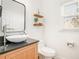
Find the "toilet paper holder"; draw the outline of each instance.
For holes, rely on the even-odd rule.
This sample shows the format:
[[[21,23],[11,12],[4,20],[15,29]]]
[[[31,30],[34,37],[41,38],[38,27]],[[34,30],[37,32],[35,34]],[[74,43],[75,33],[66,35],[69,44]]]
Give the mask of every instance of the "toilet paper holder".
[[[67,42],[67,46],[70,47],[74,47],[74,42]]]

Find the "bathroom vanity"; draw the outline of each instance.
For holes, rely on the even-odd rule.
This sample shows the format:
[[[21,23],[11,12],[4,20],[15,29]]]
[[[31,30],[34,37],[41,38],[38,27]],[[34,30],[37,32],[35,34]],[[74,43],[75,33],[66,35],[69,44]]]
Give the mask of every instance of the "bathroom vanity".
[[[5,48],[7,49],[4,49],[0,50],[0,59],[38,59],[38,55],[37,46],[38,41],[33,39],[28,38],[26,42],[20,43],[13,44],[15,43],[7,44],[9,45]]]
[[[37,46],[38,40],[35,40],[30,38],[23,38],[26,39],[26,41],[18,43],[12,43],[12,42],[8,44],[7,43],[6,39],[11,39],[10,40],[12,39],[12,41],[20,41],[24,39],[22,38],[21,39],[19,38],[20,36],[17,36],[18,39],[15,39],[15,37],[10,37],[12,38],[9,37],[7,38],[7,36],[16,35],[21,35],[21,36],[24,35],[28,34],[25,32],[26,28],[26,6],[22,3],[15,0],[1,0],[1,8],[3,9],[0,10],[1,12],[1,24],[0,22],[1,26],[0,25],[1,29],[0,31],[4,32],[3,33],[3,36],[1,40],[0,38],[0,44],[1,42],[0,47],[0,59],[38,59],[38,55]],[[18,20],[18,24],[17,22]]]

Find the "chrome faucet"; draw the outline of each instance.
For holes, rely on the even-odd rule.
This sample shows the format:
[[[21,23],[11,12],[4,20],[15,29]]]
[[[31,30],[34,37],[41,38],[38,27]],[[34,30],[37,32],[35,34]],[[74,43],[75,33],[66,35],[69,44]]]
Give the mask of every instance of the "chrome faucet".
[[[3,27],[4,39],[4,47],[6,50],[6,29],[7,25],[4,25]]]
[[[15,28],[7,28],[7,26],[8,25],[4,25],[3,27],[4,39],[4,48],[5,50],[8,45],[6,45],[7,40],[6,39],[7,33],[7,29],[10,30],[13,30]]]

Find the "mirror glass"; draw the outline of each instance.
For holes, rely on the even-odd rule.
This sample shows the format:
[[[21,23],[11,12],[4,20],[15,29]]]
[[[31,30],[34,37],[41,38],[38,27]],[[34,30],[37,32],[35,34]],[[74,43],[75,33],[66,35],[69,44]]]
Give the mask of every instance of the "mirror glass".
[[[7,32],[13,32],[20,31],[24,31],[24,6],[12,0],[2,0],[2,26],[7,25]]]

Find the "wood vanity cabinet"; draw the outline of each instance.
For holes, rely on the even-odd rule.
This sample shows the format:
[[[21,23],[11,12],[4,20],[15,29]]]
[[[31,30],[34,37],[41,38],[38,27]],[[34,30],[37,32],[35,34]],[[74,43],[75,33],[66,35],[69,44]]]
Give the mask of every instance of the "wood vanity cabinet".
[[[38,59],[37,44],[31,44],[33,45],[29,45],[25,47],[12,51],[5,54],[5,58],[6,59]],[[5,59],[3,57],[0,57],[0,59],[3,59],[1,58]]]

